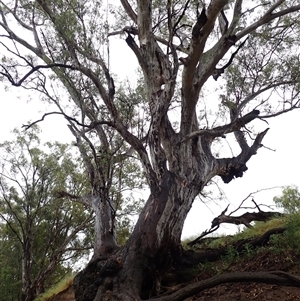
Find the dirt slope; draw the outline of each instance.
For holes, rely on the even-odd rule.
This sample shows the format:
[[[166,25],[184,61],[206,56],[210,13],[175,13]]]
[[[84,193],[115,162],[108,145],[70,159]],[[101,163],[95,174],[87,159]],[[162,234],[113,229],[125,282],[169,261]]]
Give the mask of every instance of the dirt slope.
[[[229,283],[210,289],[204,291],[193,297],[186,299],[186,301],[240,301],[246,301],[250,300],[263,301],[267,300],[282,301],[292,301],[300,300],[300,288],[286,287],[272,285],[249,283]],[[229,264],[225,272],[244,271],[269,271],[280,270],[294,274],[300,275],[300,254],[296,254],[291,251],[279,254],[275,254],[269,251],[265,251],[258,254],[253,257],[245,257],[240,259],[235,263]],[[210,277],[218,273],[213,271],[224,268],[224,262],[218,262],[208,270],[200,272],[197,276],[198,280]]]
[[[300,300],[300,290],[299,288],[250,283],[229,283],[210,289],[204,291],[197,295],[185,300],[188,301],[246,301],[250,300],[261,301],[265,301],[269,300],[276,301],[295,301]],[[292,273],[293,274],[300,275],[300,253],[297,254],[291,251],[279,254],[275,254],[267,250],[257,254],[252,257],[248,256],[244,256],[236,259],[231,263],[222,261],[210,264],[209,268],[205,265],[201,267],[199,272],[192,283],[212,276],[222,272],[247,271],[265,271],[280,270]],[[73,286],[48,300],[50,301],[75,301],[74,297]]]
[[[186,301],[226,301],[246,301],[250,300],[263,301],[272,300],[289,301],[300,300],[300,290],[297,288],[274,286],[276,285],[263,285],[255,284],[249,283],[251,284],[234,284],[222,285],[216,288],[208,290],[204,292],[200,295],[187,299]]]

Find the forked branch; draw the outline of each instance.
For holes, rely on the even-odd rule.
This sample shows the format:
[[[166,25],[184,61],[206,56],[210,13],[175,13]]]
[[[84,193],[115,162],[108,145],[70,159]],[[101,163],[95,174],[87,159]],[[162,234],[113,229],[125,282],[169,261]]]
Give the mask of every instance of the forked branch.
[[[225,70],[226,69],[231,65],[235,56],[244,45],[246,42],[248,38],[248,37],[238,46],[237,50],[233,53],[232,54],[229,60],[223,67],[219,68],[215,68],[212,75],[215,80],[217,81],[217,80],[221,74],[223,74]],[[236,36],[229,36],[226,41],[228,42],[226,43],[233,43],[234,45],[236,38]]]
[[[276,217],[282,217],[285,215],[281,213],[273,211],[265,211],[261,210],[258,204],[252,198],[252,201],[259,212],[247,212],[239,216],[232,216],[231,214],[242,208],[246,207],[241,207],[246,199],[241,202],[238,208],[226,215],[229,205],[221,212],[221,214],[213,219],[211,224],[211,228],[202,232],[200,236],[188,243],[189,246],[192,246],[196,244],[204,237],[212,233],[218,229],[222,223],[227,223],[237,225],[244,225],[248,228],[252,227],[250,223],[254,221],[262,221],[264,222]]]
[[[209,136],[213,138],[219,137],[223,137],[225,134],[240,130],[243,127],[247,124],[254,120],[254,119],[259,118],[260,111],[258,110],[254,110],[239,118],[238,118],[232,122],[226,125],[213,128],[214,129],[201,130],[193,132],[184,138],[182,142],[192,139],[198,136],[202,136],[205,135]]]

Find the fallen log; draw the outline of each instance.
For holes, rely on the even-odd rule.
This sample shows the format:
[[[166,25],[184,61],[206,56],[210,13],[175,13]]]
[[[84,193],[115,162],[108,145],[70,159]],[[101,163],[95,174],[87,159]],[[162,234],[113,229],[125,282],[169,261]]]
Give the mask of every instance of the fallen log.
[[[190,246],[192,246],[199,242],[202,238],[215,231],[219,228],[221,223],[228,223],[236,225],[244,225],[248,228],[252,228],[251,222],[256,221],[261,221],[265,222],[273,218],[278,217],[282,217],[286,215],[280,212],[270,211],[262,211],[253,199],[252,200],[259,212],[247,212],[239,216],[232,216],[231,214],[241,208],[241,206],[235,210],[228,215],[224,214],[227,212],[229,205],[222,212],[218,217],[214,218],[211,224],[211,228],[205,231],[198,237],[192,241],[187,244]]]

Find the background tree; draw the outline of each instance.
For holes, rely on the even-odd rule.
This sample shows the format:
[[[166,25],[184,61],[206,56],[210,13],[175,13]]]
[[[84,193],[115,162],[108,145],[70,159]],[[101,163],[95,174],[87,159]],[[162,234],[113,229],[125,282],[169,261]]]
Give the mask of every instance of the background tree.
[[[246,164],[262,145],[267,127],[256,133],[248,125],[299,107],[299,51],[298,46],[300,5],[292,1],[279,0],[270,2],[213,0],[209,2],[183,1],[120,0],[122,12],[111,33],[108,18],[99,1],[27,1],[1,2],[2,44],[8,53],[2,60],[1,77],[13,85],[38,90],[58,106],[59,112],[67,118],[89,175],[92,192],[81,200],[93,207],[96,213],[96,237],[93,261],[76,279],[77,300],[92,300],[128,300],[145,299],[160,295],[165,271],[171,271],[180,264],[182,257],[180,238],[184,222],[195,198],[216,175],[226,183],[242,176],[247,169]],[[137,154],[150,190],[150,195],[140,215],[133,232],[124,248],[118,250],[114,232],[115,204],[109,197],[109,190],[113,188],[111,172],[123,159]],[[128,45],[135,55],[143,76],[144,98],[123,97],[116,81],[110,71],[108,58],[103,51],[107,36],[124,34]],[[292,280],[286,274],[251,274],[223,275],[213,281],[214,285],[226,281],[254,280],[287,284]],[[156,300],[181,300],[202,289],[204,284],[200,283]],[[212,144],[223,139],[237,146],[232,155],[214,153]],[[74,106],[71,111],[60,92],[52,91],[47,83],[48,77],[65,91]],[[212,85],[214,93],[207,99],[203,92],[208,83]],[[212,121],[207,117],[206,105],[217,118]],[[173,124],[171,112],[178,114],[178,122]],[[88,276],[94,273],[94,285]],[[22,39],[25,32],[32,38]],[[100,160],[97,155],[98,146],[100,150]],[[19,32],[15,22],[22,28]],[[22,51],[24,46],[30,53]]]
[[[4,223],[0,223],[0,261],[1,265],[0,270],[0,285],[1,293],[0,300],[3,301],[9,300],[12,301],[21,299],[22,277],[21,279],[22,271],[21,261],[22,255],[22,251],[19,243],[14,235],[9,230]]]
[[[68,272],[72,271],[72,265],[92,248],[89,228],[93,217],[81,204],[64,202],[53,195],[59,189],[67,189],[74,193],[80,193],[86,190],[87,184],[81,170],[80,162],[73,161],[76,155],[69,153],[67,145],[55,143],[49,143],[41,149],[40,141],[37,136],[38,131],[36,127],[24,133],[15,131],[16,137],[14,141],[6,141],[0,145],[2,168],[0,175],[0,241],[1,247],[0,251],[1,263],[0,269],[1,283],[4,287],[1,294],[1,300],[22,300],[31,301],[48,286],[59,279]]]
[[[281,196],[275,196],[273,199],[278,208],[283,208],[285,212],[289,214],[293,214],[298,212],[300,208],[300,193],[298,187],[294,185],[290,186],[288,186],[283,189],[282,194]]]

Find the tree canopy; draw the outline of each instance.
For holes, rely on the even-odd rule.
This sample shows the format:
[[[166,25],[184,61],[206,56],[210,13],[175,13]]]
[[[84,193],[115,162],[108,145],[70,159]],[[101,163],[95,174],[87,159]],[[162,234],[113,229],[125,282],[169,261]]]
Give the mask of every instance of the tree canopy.
[[[283,208],[286,213],[292,214],[298,212],[300,208],[300,193],[298,187],[294,185],[285,187],[284,188],[281,195],[279,196],[275,196],[273,199],[275,203],[278,207]]]
[[[0,252],[1,262],[0,272],[2,289],[1,300],[15,299],[31,301],[48,286],[57,280],[68,272],[72,271],[72,265],[92,248],[90,226],[94,216],[80,204],[76,203],[63,202],[55,196],[56,191],[62,187],[67,188],[70,192],[77,193],[83,192],[86,188],[86,181],[81,171],[80,162],[73,162],[75,155],[70,153],[67,145],[55,143],[49,143],[41,149],[36,127],[22,134],[18,131],[14,131],[16,136],[14,141],[7,141],[0,144],[2,168],[0,175],[0,240],[1,248]]]

